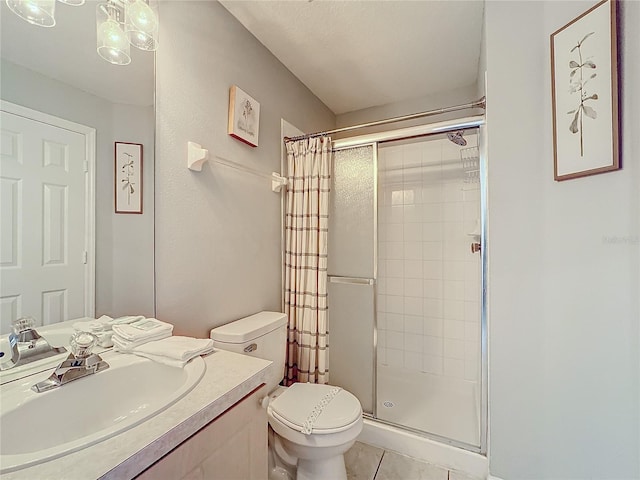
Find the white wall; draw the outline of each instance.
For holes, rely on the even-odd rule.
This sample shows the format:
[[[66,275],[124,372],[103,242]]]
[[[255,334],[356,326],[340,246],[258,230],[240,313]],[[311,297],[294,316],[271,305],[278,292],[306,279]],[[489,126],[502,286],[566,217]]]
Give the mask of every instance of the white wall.
[[[489,234],[490,474],[506,479],[631,479],[640,477],[640,362],[639,357],[640,273],[640,164],[640,98],[638,94],[640,46],[640,2],[621,2],[621,113],[623,170],[562,182],[553,181],[549,35],[592,6],[595,2],[488,2],[486,10],[486,46],[488,81]]]
[[[480,51],[480,55],[478,65],[478,72],[476,86],[476,98],[480,98],[486,95],[486,85],[485,81],[486,67],[486,60],[487,62],[486,53],[486,6],[483,12],[483,23],[481,39]]]
[[[279,310],[281,300],[280,195],[271,192],[268,180],[237,171],[210,161],[199,174],[186,168],[186,141],[195,141],[215,155],[263,172],[280,171],[281,117],[307,132],[331,128],[335,125],[335,116],[263,46],[217,2],[164,2],[160,3],[162,47],[157,54],[156,259],[156,302],[158,318],[175,323],[175,333],[206,336],[210,328],[264,309]],[[259,147],[252,148],[227,135],[229,89],[234,83],[260,103]]]
[[[129,105],[113,104],[113,136],[118,142],[143,143],[143,214],[110,214],[113,229],[111,256],[112,271],[111,286],[112,295],[111,316],[118,316],[132,314],[150,316],[155,315],[154,280],[154,196],[155,140],[154,136],[155,116],[153,106],[141,107]]]
[[[345,127],[405,115],[436,109],[469,103],[478,99],[477,92],[478,88],[475,83],[466,87],[442,92],[435,94],[355,111],[336,116],[336,127]],[[397,124],[370,127],[365,130],[357,130],[334,135],[335,138],[344,138],[357,135],[386,131],[393,128],[403,128],[415,125],[420,125],[434,121],[441,121],[468,115],[481,114],[481,110],[473,110],[468,110],[408,121]]]
[[[2,78],[0,96],[6,100],[36,110],[95,128],[97,132],[96,141],[96,315],[106,314],[117,315],[128,313],[153,314],[153,128],[153,107],[139,107],[118,105],[2,59]],[[143,182],[151,187],[145,194],[146,213],[128,222],[114,213],[114,192],[113,188],[114,168],[114,144],[116,140],[144,143],[146,163]],[[134,248],[144,250],[142,254],[120,247],[124,240],[137,238]],[[131,278],[136,280],[132,289]]]

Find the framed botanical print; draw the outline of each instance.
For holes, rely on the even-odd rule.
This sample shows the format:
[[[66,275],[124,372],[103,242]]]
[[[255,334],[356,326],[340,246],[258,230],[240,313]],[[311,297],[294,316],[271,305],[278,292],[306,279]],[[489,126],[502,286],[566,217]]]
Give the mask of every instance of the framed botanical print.
[[[115,142],[115,173],[114,177],[115,203],[115,213],[143,214],[143,209],[142,200],[143,182],[142,177],[143,147],[141,144],[121,142]]]
[[[228,123],[228,134],[237,139],[253,147],[257,147],[258,145],[260,106],[258,102],[235,85],[230,88],[229,112]]]
[[[603,0],[555,32],[551,36],[551,56],[553,120],[554,179],[560,181],[619,169],[618,92],[616,0]]]

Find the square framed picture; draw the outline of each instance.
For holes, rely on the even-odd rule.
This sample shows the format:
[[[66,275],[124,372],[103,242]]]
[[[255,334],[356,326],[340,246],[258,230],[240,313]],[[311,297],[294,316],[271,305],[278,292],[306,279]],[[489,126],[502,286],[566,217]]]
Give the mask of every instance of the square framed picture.
[[[620,169],[618,121],[618,89],[616,0],[603,0],[555,32],[551,36],[551,57],[554,165],[554,179],[560,181]]]
[[[143,192],[142,166],[143,160],[143,148],[142,144],[119,142],[115,142],[115,156],[114,160],[115,172],[114,179],[115,201],[115,213],[142,214],[143,210],[142,192]]]
[[[230,88],[229,103],[228,134],[237,139],[253,147],[258,147],[260,107],[260,104],[254,99],[235,85]]]

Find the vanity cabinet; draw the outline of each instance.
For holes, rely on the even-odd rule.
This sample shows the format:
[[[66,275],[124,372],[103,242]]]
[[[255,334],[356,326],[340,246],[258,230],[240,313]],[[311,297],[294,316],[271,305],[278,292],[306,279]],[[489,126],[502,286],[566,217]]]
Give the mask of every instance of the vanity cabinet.
[[[268,422],[265,408],[261,408],[260,401],[266,394],[264,384],[236,404],[137,476],[138,480],[266,480],[268,476],[267,455]]]

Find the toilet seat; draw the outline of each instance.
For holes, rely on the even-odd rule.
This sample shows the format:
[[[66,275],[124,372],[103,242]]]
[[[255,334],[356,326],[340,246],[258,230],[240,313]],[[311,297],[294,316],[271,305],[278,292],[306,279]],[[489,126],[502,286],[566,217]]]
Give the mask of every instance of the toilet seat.
[[[357,424],[361,420],[358,418],[351,423],[345,426],[328,429],[319,429],[314,427],[312,433],[314,435],[318,435],[339,433],[350,429]],[[276,413],[270,410],[271,417],[285,426],[297,432],[302,432],[302,428],[300,425],[294,424],[281,417]]]
[[[305,423],[314,409],[335,387],[329,385],[296,383],[292,385],[270,402],[268,410],[271,415],[282,424],[298,432],[302,432]],[[322,435],[342,432],[351,428],[361,419],[362,411],[360,403],[354,395],[347,391],[341,390],[332,396],[331,400],[323,407],[322,411],[313,424],[312,433]]]

